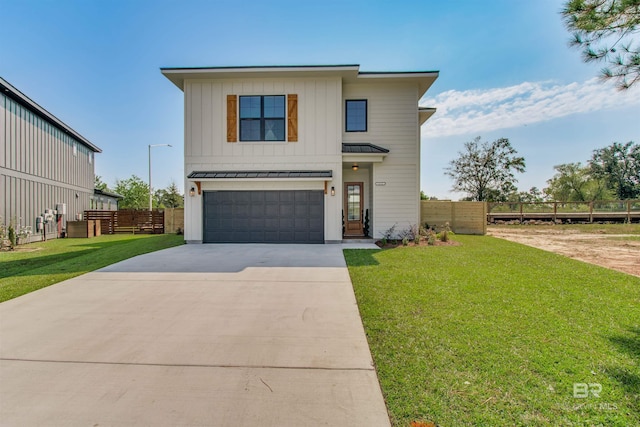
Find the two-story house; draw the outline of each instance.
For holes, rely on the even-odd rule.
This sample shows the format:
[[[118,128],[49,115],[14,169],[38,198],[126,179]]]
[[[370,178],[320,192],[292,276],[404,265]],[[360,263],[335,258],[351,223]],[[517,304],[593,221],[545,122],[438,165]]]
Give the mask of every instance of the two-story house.
[[[81,218],[84,211],[90,208],[95,185],[95,154],[102,152],[98,147],[28,97],[4,79],[0,78],[0,220],[6,225],[13,224],[14,228],[30,227],[34,234],[24,238],[33,241],[60,237],[66,226],[66,221]]]
[[[395,225],[397,230],[419,224],[420,127],[436,110],[431,108],[419,108],[418,102],[438,76],[438,72],[361,72],[358,65],[335,65],[331,66],[283,66],[184,68],[161,68],[162,73],[184,92],[185,166],[185,239],[189,242],[259,242],[310,243],[341,242],[344,237],[370,236],[376,238]]]

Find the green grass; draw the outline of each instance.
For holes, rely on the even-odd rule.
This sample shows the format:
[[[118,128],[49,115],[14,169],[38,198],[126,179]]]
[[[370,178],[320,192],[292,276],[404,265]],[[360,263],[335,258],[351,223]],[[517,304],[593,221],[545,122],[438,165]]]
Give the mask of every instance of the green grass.
[[[42,288],[138,255],[183,244],[183,237],[172,234],[154,235],[136,235],[122,234],[120,235],[105,235],[89,239],[59,239],[19,246],[17,250],[12,252],[0,251],[0,302],[5,301]]]
[[[557,230],[555,231],[569,230],[575,232],[589,234],[595,233],[600,234],[640,234],[640,224],[636,223],[631,224],[574,224],[552,225],[489,225],[488,230],[495,229],[506,230],[514,228],[519,229],[544,230]]]
[[[407,426],[412,421],[431,421],[443,426],[590,426],[594,425],[621,426],[637,425],[640,415],[640,279],[526,246],[486,236],[458,236],[461,246],[423,247],[402,247],[385,251],[346,250],[345,255],[382,388],[394,425]],[[602,385],[600,397],[577,398],[573,396],[574,383],[598,383]]]

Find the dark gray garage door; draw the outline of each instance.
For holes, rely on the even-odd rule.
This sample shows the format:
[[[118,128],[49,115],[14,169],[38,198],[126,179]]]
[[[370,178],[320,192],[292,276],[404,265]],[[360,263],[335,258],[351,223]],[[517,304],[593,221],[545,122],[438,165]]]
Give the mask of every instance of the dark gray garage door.
[[[203,193],[204,201],[203,212],[204,222],[203,226],[204,230],[203,241],[207,243],[324,243],[324,191],[296,190],[294,191],[207,191]]]

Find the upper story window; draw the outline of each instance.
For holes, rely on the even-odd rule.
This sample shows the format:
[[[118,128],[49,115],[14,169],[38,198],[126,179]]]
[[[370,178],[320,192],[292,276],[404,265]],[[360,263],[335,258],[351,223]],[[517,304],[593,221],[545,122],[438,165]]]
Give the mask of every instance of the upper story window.
[[[285,141],[285,95],[271,95],[269,96],[240,96],[239,102],[240,124],[240,141]]]
[[[346,100],[345,116],[346,132],[367,132],[367,100]]]

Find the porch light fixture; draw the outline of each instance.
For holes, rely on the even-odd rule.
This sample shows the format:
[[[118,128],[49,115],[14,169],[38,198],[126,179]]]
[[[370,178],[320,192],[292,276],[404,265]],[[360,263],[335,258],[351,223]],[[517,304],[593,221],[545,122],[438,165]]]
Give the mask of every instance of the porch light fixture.
[[[357,171],[359,168],[358,164],[354,163],[352,166],[352,170],[355,171]]]
[[[335,188],[333,185],[331,188],[331,196],[335,196]]]
[[[195,187],[192,186],[189,191],[189,195],[192,197],[196,196],[195,195]]]

